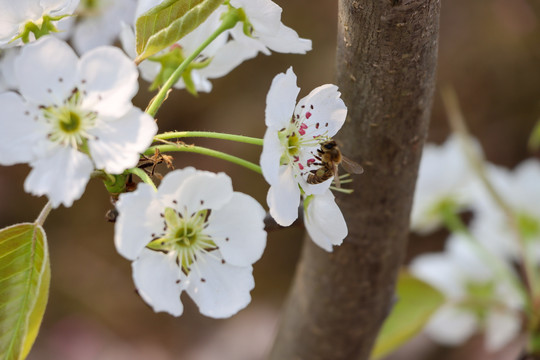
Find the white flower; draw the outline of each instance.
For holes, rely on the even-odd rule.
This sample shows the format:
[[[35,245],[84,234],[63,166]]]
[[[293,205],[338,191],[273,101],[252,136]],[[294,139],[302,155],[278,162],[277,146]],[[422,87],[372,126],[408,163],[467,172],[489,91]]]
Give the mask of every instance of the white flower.
[[[523,304],[521,296],[512,284],[505,278],[498,278],[486,260],[477,253],[466,240],[457,236],[453,236],[449,239],[445,253],[422,255],[416,258],[409,267],[414,275],[440,290],[447,298],[447,303],[440,308],[431,318],[425,329],[426,333],[436,341],[446,345],[458,345],[462,343],[478,331],[484,331],[486,338],[486,348],[490,351],[496,351],[502,348],[518,335],[521,327],[521,311]]]
[[[299,38],[298,34],[292,29],[284,25],[281,21],[281,16],[282,8],[270,0],[231,0],[230,3],[233,7],[242,9],[246,15],[248,24],[240,23],[235,26],[231,32],[233,37],[243,45],[238,50],[237,57],[251,58],[243,52],[254,48],[267,55],[270,55],[270,50],[283,53],[291,53],[304,54],[312,49],[311,40]],[[251,33],[246,35],[246,30]]]
[[[530,159],[523,162],[512,171],[499,167],[491,165],[487,167],[487,175],[497,193],[507,205],[515,219],[514,225],[499,204],[495,202],[484,186],[479,185],[475,192],[475,216],[471,227],[472,231],[481,243],[492,251],[507,259],[514,260],[520,260],[523,255],[528,256],[540,265],[540,188],[538,184],[540,177],[540,162],[535,159]],[[524,254],[520,243],[520,237],[524,244]]]
[[[472,199],[470,188],[476,179],[462,148],[458,136],[452,134],[442,146],[428,144],[424,147],[418,175],[411,214],[411,229],[420,233],[429,233],[437,229],[443,223],[442,212],[444,207],[449,207],[455,211],[462,211],[471,205]],[[480,154],[479,145],[475,146]]]
[[[312,240],[320,247],[328,252],[332,252],[332,245],[341,245],[348,232],[347,225],[331,191],[329,189],[321,195],[310,195],[304,202],[304,223],[307,231]]]
[[[193,92],[211,92],[212,85],[209,79],[219,78],[226,75],[243,61],[236,57],[238,46],[236,41],[228,39],[230,35],[229,31],[225,31],[209,44],[186,70],[178,81],[174,84],[175,88],[182,89],[187,88]],[[172,46],[142,62],[139,66],[141,77],[152,84],[152,88],[157,88],[162,85],[180,64],[192,53],[218,28],[221,21],[220,16],[227,10],[227,6],[221,6],[208,17],[203,23]],[[123,48],[132,58],[136,58],[135,45],[135,35],[130,27],[125,24],[120,36]],[[161,2],[155,0],[145,2],[145,6],[139,9],[138,12],[157,5]],[[251,51],[252,57],[256,56],[257,50]]]
[[[0,0],[0,47],[4,46],[14,39],[19,36],[23,36],[25,31],[25,25],[32,23],[41,29],[44,25],[49,31],[53,30],[54,23],[64,16],[72,14],[80,0],[19,0],[15,1],[9,0]],[[23,41],[17,40],[13,45],[21,45]]]
[[[45,37],[23,48],[15,66],[15,72],[21,95],[11,92],[0,94],[0,105],[4,114],[0,120],[0,164],[30,163],[33,168],[25,182],[25,190],[36,195],[47,194],[54,207],[63,204],[68,207],[81,196],[94,169],[102,169],[111,174],[120,174],[126,169],[136,166],[140,153],[149,146],[157,130],[157,126],[151,117],[132,105],[131,99],[137,91],[137,71],[133,63],[118,48],[102,47],[89,52],[79,59],[67,44],[53,37]]]
[[[122,23],[127,23],[132,24],[137,4],[137,0],[82,0],[76,10],[77,18],[70,18],[59,23],[59,30],[64,31],[71,35],[71,39],[74,47],[80,55],[99,46],[114,44],[122,29]]]
[[[184,290],[195,302],[203,315],[218,318],[230,317],[250,303],[250,292],[254,286],[251,265],[261,257],[266,244],[266,234],[264,227],[265,210],[254,199],[247,195],[233,191],[230,178],[224,173],[218,174],[187,168],[182,170],[176,170],[166,175],[156,192],[148,185],[140,183],[136,192],[122,194],[116,205],[119,213],[115,229],[115,244],[120,254],[132,261],[133,277],[140,296],[157,311],[165,311],[179,317],[184,310],[179,296]]]
[[[261,168],[266,181],[271,185],[267,197],[270,213],[277,223],[283,226],[289,226],[297,217],[297,213],[300,200],[301,189],[307,195],[324,193],[328,189],[333,177],[320,184],[308,184],[306,180],[311,170],[319,168],[316,150],[320,149],[320,144],[335,135],[345,121],[347,110],[335,85],[328,84],[318,87],[296,104],[296,98],[300,90],[296,85],[296,77],[291,68],[285,73],[279,74],[274,78],[266,100],[266,117],[265,121],[268,128],[264,137],[264,143],[261,159]]]

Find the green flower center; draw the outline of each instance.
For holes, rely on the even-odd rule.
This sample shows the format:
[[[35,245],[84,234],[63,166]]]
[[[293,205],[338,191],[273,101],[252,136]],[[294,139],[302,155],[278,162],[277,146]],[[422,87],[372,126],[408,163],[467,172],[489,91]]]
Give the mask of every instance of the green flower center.
[[[540,235],[540,224],[539,220],[525,213],[521,213],[517,215],[517,220],[519,229],[522,235],[526,240],[530,240]]]
[[[212,240],[210,236],[206,234],[204,230],[211,211],[207,209],[199,211],[188,216],[181,214],[172,208],[167,207],[163,215],[165,224],[164,233],[159,236],[146,246],[150,249],[167,253],[174,252],[176,255],[177,263],[184,273],[188,274],[191,270],[192,266],[196,264],[197,256],[203,254],[216,250],[217,246]]]
[[[73,133],[78,131],[76,130],[79,130],[81,124],[81,120],[80,116],[76,113],[72,111],[69,111],[69,113],[65,118],[61,118],[59,124],[60,127],[64,132],[69,133]]]
[[[95,138],[87,132],[95,127],[97,116],[95,112],[81,109],[81,104],[82,100],[80,96],[79,92],[75,92],[63,105],[59,106],[54,105],[42,109],[45,120],[50,126],[50,131],[48,134],[48,138],[51,142],[56,143],[61,146],[69,146],[80,150],[85,147],[86,140]]]

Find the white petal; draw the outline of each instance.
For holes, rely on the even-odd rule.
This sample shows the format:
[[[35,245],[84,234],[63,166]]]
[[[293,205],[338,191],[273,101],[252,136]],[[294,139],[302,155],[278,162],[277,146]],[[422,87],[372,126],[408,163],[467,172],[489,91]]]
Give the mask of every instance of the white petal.
[[[300,203],[300,191],[298,186],[294,179],[291,166],[281,166],[280,168],[279,181],[270,187],[267,196],[267,203],[269,207],[270,214],[279,225],[284,226],[289,226],[298,218],[298,207]]]
[[[345,121],[347,113],[347,108],[340,97],[340,93],[337,86],[330,84],[325,84],[314,89],[305,97],[300,100],[295,110],[295,115],[297,114],[304,119],[304,123],[309,127],[305,131],[308,138],[318,135],[323,135],[333,137],[341,128]]]
[[[163,220],[159,214],[164,211],[160,202],[156,200],[156,193],[149,184],[140,183],[136,191],[128,193],[121,194],[115,206],[118,211],[118,217],[115,224],[115,235],[114,239],[117,251],[124,257],[130,260],[135,260],[145,246],[162,230],[163,224]]]
[[[305,54],[308,51],[312,50],[312,44],[311,40],[300,38],[299,37],[296,31],[280,23],[278,31],[274,33],[258,34],[259,39],[270,49],[276,52],[285,53]]]
[[[207,316],[215,318],[226,318],[232,316],[249,304],[251,300],[250,291],[255,287],[251,266],[244,267],[240,267],[224,264],[210,256],[206,256],[204,260],[197,263],[200,272],[199,276],[194,269],[189,275],[189,283],[186,290],[190,296],[198,306],[201,313]]]
[[[169,203],[177,197],[176,193],[179,189],[183,182],[189,177],[195,174],[198,171],[192,167],[187,167],[183,169],[177,169],[168,173],[162,180],[158,189],[158,195],[165,203]]]
[[[174,198],[178,202],[175,206],[180,213],[185,213],[186,209],[189,215],[200,210],[207,209],[215,210],[220,208],[229,202],[233,195],[232,183],[230,177],[224,173],[215,173],[199,171],[183,181]]]
[[[512,340],[517,337],[521,329],[521,319],[519,314],[511,311],[504,311],[504,309],[497,310],[496,309],[488,314],[485,325],[486,347],[488,351],[493,352],[500,350]]]
[[[24,46],[18,59],[15,65],[15,71],[20,87],[20,92],[24,98],[38,105],[44,105],[61,104],[69,97],[76,86],[75,83],[78,58],[71,48],[66,43],[51,36],[46,36],[31,44]]]
[[[18,163],[30,162],[36,159],[37,155],[33,150],[33,146],[41,140],[46,139],[46,128],[39,122],[35,121],[30,109],[20,96],[12,92],[0,93],[0,107],[3,113],[0,122],[2,130],[0,133],[0,163],[3,165],[12,165]],[[24,114],[28,111],[28,115]]]
[[[73,202],[81,197],[90,178],[90,175],[94,168],[92,163],[89,157],[69,147],[65,148],[58,148],[50,156],[36,160],[31,165],[33,169],[25,180],[24,187],[26,191],[38,196],[47,195],[53,207],[57,207],[61,204],[67,207],[71,206]]]
[[[252,264],[258,260],[262,256],[266,243],[266,233],[264,230],[264,220],[266,212],[256,200],[246,194],[234,192],[231,201],[219,209],[213,210],[208,220],[209,225],[205,231],[219,247],[220,252],[227,263],[237,266],[247,266]]]
[[[125,23],[121,23],[121,28],[122,26],[119,36],[122,47],[128,56],[134,59],[137,55],[136,52],[136,45],[135,34],[133,28]]]
[[[432,317],[425,328],[426,333],[436,341],[444,345],[455,346],[463,343],[477,331],[477,320],[473,313],[465,311],[456,307],[449,305],[447,305],[438,310]]]
[[[17,80],[15,76],[15,65],[18,58],[20,52],[20,48],[9,48],[2,50],[0,57],[0,90],[14,90],[18,88],[18,84]]]
[[[484,258],[480,256],[477,249],[471,244],[469,239],[465,238],[465,235],[452,234],[447,241],[446,246],[446,252],[451,258],[456,269],[460,269],[462,273],[466,276],[469,281],[478,282],[490,282],[495,276],[489,264]]]
[[[308,205],[304,220],[305,226],[312,240],[319,246],[328,252],[332,252],[332,245],[340,245],[348,233],[347,225],[343,216],[337,204],[331,191],[327,189],[327,192],[321,195],[314,195]]]
[[[280,160],[286,149],[281,143],[279,139],[277,130],[273,128],[268,128],[264,136],[263,149],[261,154],[260,163],[263,175],[266,180],[271,186],[279,181],[279,176]]]
[[[151,116],[143,112],[137,108],[132,108],[127,114],[118,120],[108,121],[103,121],[100,126],[90,132],[98,138],[89,141],[89,146],[91,155],[97,169],[103,169],[107,172],[113,174],[120,174],[126,169],[136,166],[140,157],[140,153],[147,149],[153,140],[153,136],[157,133],[157,126]]]
[[[82,56],[79,65],[79,82],[81,87],[87,93],[83,101],[83,107],[97,112],[103,116],[120,117],[127,113],[132,107],[131,100],[138,90],[138,72],[135,65],[120,49],[113,47],[99,47]]]
[[[44,11],[44,13],[49,14],[54,16],[69,15],[73,13],[79,4],[79,0],[40,0],[40,3]]]
[[[300,89],[296,84],[296,77],[291,66],[286,73],[281,73],[275,76],[273,80],[269,91],[266,100],[265,121],[266,125],[280,129],[288,126],[293,115],[296,101]]]
[[[115,0],[107,4],[100,5],[104,9],[100,9],[102,13],[88,16],[81,18],[74,31],[72,39],[75,48],[80,53],[84,53],[99,46],[112,44],[119,34],[123,23],[132,23],[135,10],[136,2],[132,0]]]
[[[423,254],[415,258],[409,267],[409,269],[413,275],[443,292],[447,296],[451,298],[460,298],[465,292],[464,285],[461,281],[461,270],[447,253],[432,253],[430,254]]]
[[[147,249],[143,249],[138,259],[132,263],[133,278],[139,294],[156,312],[164,311],[176,316],[180,316],[183,311],[183,306],[180,300],[180,296],[185,277],[175,262],[174,254],[165,254]]]
[[[221,47],[219,49],[213,57],[210,64],[206,67],[200,70],[201,73],[208,78],[217,78],[225,76],[243,62],[256,56],[258,52],[257,48],[250,46],[245,42],[240,42],[235,40],[231,40]]]
[[[270,0],[231,0],[230,4],[237,8],[243,8],[245,12],[249,22],[253,25],[254,29],[257,34],[267,34],[276,33],[279,29],[280,20],[282,11],[281,7]]]

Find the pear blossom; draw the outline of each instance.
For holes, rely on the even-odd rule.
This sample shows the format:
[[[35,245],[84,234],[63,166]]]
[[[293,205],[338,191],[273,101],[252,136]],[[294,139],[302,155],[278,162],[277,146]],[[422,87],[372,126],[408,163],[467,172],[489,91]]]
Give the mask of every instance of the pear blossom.
[[[296,104],[296,98],[300,90],[296,84],[296,76],[290,67],[286,73],[279,74],[274,78],[266,99],[266,116],[265,121],[268,128],[264,137],[264,143],[260,161],[264,178],[271,185],[266,199],[270,209],[270,213],[277,223],[283,226],[289,226],[297,217],[297,210],[300,203],[301,191],[307,196],[314,194],[324,194],[332,182],[333,177],[319,184],[310,184],[306,181],[310,171],[320,168],[317,152],[320,148],[321,143],[333,137],[342,126],[346,117],[347,109],[340,96],[337,86],[328,84],[316,88]]]
[[[348,233],[347,225],[331,191],[329,189],[322,194],[309,196],[304,201],[304,223],[307,231],[312,240],[321,248],[329,252],[333,250],[332,246],[342,245],[341,244]]]
[[[56,38],[47,36],[23,48],[15,64],[15,74],[20,94],[10,92],[0,93],[0,105],[5,115],[0,120],[0,165],[10,165],[20,163],[29,163],[32,169],[24,184],[25,190],[36,195],[47,195],[55,208],[61,204],[69,206],[82,195],[93,170],[99,169],[111,174],[120,174],[125,170],[137,165],[140,155],[150,144],[157,131],[157,126],[151,117],[132,105],[131,99],[137,91],[137,71],[133,63],[119,49],[111,47],[101,47],[87,53],[79,59],[66,43]]]
[[[139,294],[156,312],[164,311],[178,317],[184,312],[180,296],[185,290],[198,306],[202,314],[216,318],[230,317],[250,303],[250,292],[254,287],[251,265],[260,258],[266,245],[266,233],[264,229],[265,212],[261,205],[248,195],[233,191],[231,180],[226,174],[201,171],[190,167],[168,173],[163,179],[157,192],[147,184],[140,184],[135,192],[121,194],[116,206],[119,213],[115,227],[115,242],[118,253],[132,261],[133,278]]]
[[[191,93],[204,92],[211,92],[212,84],[209,80],[225,76],[245,60],[256,56],[258,50],[249,48],[242,52],[243,57],[238,56],[241,46],[237,41],[229,39],[231,31],[225,31],[209,44],[186,70],[181,77],[173,86],[178,89],[187,88]],[[201,45],[219,26],[221,22],[220,18],[227,9],[227,6],[221,6],[194,30],[182,38],[175,44],[144,61],[139,66],[141,77],[152,84],[151,89],[160,87],[183,61]],[[124,49],[130,57],[136,58],[134,29],[124,23],[120,38]],[[136,18],[152,7],[159,5],[160,0],[148,0],[140,2],[136,13]]]
[[[457,135],[451,135],[443,145],[426,144],[421,159],[411,213],[411,229],[419,233],[429,233],[440,227],[443,222],[442,210],[446,207],[458,212],[470,208],[473,201],[471,189],[476,179],[475,175],[470,165],[470,161],[466,158]],[[475,145],[479,153],[479,146]]]
[[[518,165],[513,171],[493,165],[488,165],[486,173],[495,190],[512,213],[514,219],[510,219],[508,215],[486,190],[485,186],[479,186],[474,193],[476,210],[471,229],[479,241],[499,256],[511,260],[520,260],[526,253],[536,264],[540,264],[540,189],[538,185],[538,179],[540,179],[540,162],[535,159],[529,159]]]
[[[486,261],[487,257],[480,255],[462,236],[454,235],[448,240],[445,252],[421,255],[411,262],[410,269],[413,275],[425,281],[442,292],[448,300],[432,317],[424,329],[426,334],[441,344],[455,346],[463,343],[474,334],[481,331],[485,334],[485,346],[488,351],[496,351],[501,349],[519,334],[521,327],[521,314],[523,306],[523,300],[520,293],[508,279],[497,276],[491,265]],[[508,267],[508,271],[513,275],[512,270]]]
[[[282,8],[270,0],[230,0],[230,5],[236,8],[242,9],[247,19],[245,23],[238,23],[231,31],[232,36],[243,46],[238,51],[236,55],[241,58],[250,58],[244,53],[253,48],[267,55],[270,55],[270,50],[282,53],[289,53],[304,54],[312,49],[312,45],[311,40],[300,38],[296,31],[284,25],[281,21]]]
[[[122,23],[132,24],[137,4],[137,0],[82,0],[75,12],[77,15],[76,19],[70,18],[60,22],[58,28],[62,31],[70,35],[74,47],[79,54],[83,54],[86,52],[99,46],[110,45],[117,39],[122,29]]]
[[[0,47],[4,47],[14,40],[13,45],[22,45],[22,41],[17,37],[28,38],[27,40],[34,40],[29,37],[29,31],[37,31],[45,34],[55,30],[55,23],[66,16],[72,15],[80,0],[20,0],[16,1],[6,0],[0,0],[0,30]],[[32,24],[34,29],[25,28]]]

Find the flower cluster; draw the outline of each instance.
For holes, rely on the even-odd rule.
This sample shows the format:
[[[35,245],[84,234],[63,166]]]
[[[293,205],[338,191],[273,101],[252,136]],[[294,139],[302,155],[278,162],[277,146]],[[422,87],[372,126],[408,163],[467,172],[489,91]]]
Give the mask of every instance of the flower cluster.
[[[242,22],[238,22],[233,28],[222,33],[207,47],[201,52],[196,61],[191,64],[173,87],[181,89],[185,88],[193,93],[211,91],[212,85],[209,80],[225,76],[243,62],[254,57],[260,52],[270,55],[269,49],[277,52],[303,54],[311,50],[311,41],[300,38],[294,30],[284,25],[281,21],[281,8],[270,0],[231,0],[228,5],[222,5],[215,11],[196,29],[184,37],[175,44],[144,62],[140,66],[141,74],[144,79],[152,83],[151,89],[155,89],[162,85],[173,71],[192,53],[196,51],[202,42],[218,29],[224,15],[230,11],[239,11],[244,18]],[[133,31],[128,25],[122,30],[121,39],[125,50],[131,57],[135,58],[135,37]],[[151,8],[161,3],[163,0],[146,0],[139,3],[135,17],[137,18]]]
[[[421,233],[430,232],[445,224],[452,233],[442,253],[421,255],[414,260],[410,267],[414,275],[440,290],[447,298],[447,303],[434,314],[425,331],[438,342],[449,345],[459,345],[478,331],[485,332],[486,348],[490,351],[499,350],[517,337],[522,330],[522,317],[526,310],[528,298],[537,294],[537,275],[540,268],[540,192],[537,184],[540,177],[540,161],[533,159],[526,160],[512,171],[481,161],[481,152],[478,143],[473,139],[460,138],[454,134],[442,146],[426,145],[422,159],[411,218],[411,229]],[[473,214],[469,224],[464,223],[458,214],[465,210]],[[466,156],[464,150],[465,145],[474,151]],[[515,273],[516,266],[521,270]]]
[[[304,54],[311,49],[311,41],[303,38],[281,22],[281,8],[270,0],[225,0],[192,31],[179,38],[173,46],[161,43],[163,49],[136,66],[133,59],[137,58],[134,29],[140,16],[151,16],[162,0],[79,1],[75,0],[25,0],[16,3],[0,0],[2,11],[0,18],[0,104],[5,114],[0,119],[0,165],[28,163],[32,169],[24,184],[25,191],[50,199],[45,209],[71,205],[82,196],[91,177],[102,179],[115,202],[117,212],[114,242],[119,253],[132,262],[133,279],[139,294],[155,311],[164,311],[176,316],[184,312],[180,294],[187,293],[205,315],[217,318],[229,317],[249,304],[254,283],[252,266],[262,255],[266,245],[265,210],[256,200],[245,194],[233,191],[231,179],[224,173],[215,174],[190,167],[171,171],[163,177],[153,171],[163,161],[172,169],[171,157],[160,151],[192,151],[223,158],[246,166],[247,161],[208,149],[171,141],[170,133],[158,134],[158,126],[153,116],[164,100],[158,96],[172,86],[195,93],[212,91],[211,79],[226,75],[243,62],[261,53],[268,55],[274,52]],[[293,71],[289,69],[286,73],[277,75],[268,93],[266,111],[267,132],[263,139],[254,139],[262,147],[261,166],[250,163],[250,168],[262,173],[270,185],[267,200],[270,213],[279,225],[290,226],[297,217],[302,198],[307,231],[317,245],[329,252],[347,236],[347,226],[330,189],[338,162],[331,164],[321,156],[326,146],[337,146],[332,138],[344,124],[347,111],[336,86],[327,84],[315,89],[296,104],[299,91]],[[131,102],[138,90],[139,74],[160,91],[144,112]],[[125,52],[111,45],[119,37]],[[229,139],[246,137],[221,133]],[[134,175],[142,181],[135,187]],[[176,5],[171,0],[162,6]],[[70,41],[77,54],[66,41]]]

